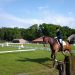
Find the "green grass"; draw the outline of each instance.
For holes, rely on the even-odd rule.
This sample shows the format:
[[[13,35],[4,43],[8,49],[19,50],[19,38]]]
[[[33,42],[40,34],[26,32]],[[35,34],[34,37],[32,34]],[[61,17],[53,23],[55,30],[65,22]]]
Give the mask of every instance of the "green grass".
[[[39,51],[27,52],[14,53],[6,54],[0,54],[0,60],[1,58],[0,63],[0,75],[17,75],[21,74],[26,75],[28,73],[30,75],[38,75],[39,72],[39,75],[45,75],[47,73],[47,75],[49,75],[50,72],[53,73],[51,69],[53,68],[52,65],[52,61],[50,59],[50,53],[47,51],[41,51],[37,50]],[[57,73],[55,70],[53,71]],[[46,71],[48,72],[44,72],[45,71]]]
[[[17,50],[19,48],[11,47],[0,47],[0,51],[4,51],[13,50]]]
[[[75,45],[70,45],[72,46],[72,50],[75,50]]]
[[[75,45],[72,45],[72,55],[75,56]]]
[[[39,50],[39,48],[43,47],[42,43],[41,45],[37,44],[28,44],[30,45],[27,44],[24,46],[29,47],[34,47],[32,48],[37,47],[38,47],[38,50],[30,52],[24,52],[14,53],[10,53],[0,54],[0,75],[58,75],[58,71],[57,70],[53,68],[53,62],[50,57],[51,53],[49,51],[45,50]],[[4,48],[0,47],[0,50],[14,50],[17,48],[9,47],[2,47]],[[64,57],[61,53],[57,53],[57,56],[58,60],[63,60],[64,58]],[[72,46],[72,49],[75,49],[75,46]]]

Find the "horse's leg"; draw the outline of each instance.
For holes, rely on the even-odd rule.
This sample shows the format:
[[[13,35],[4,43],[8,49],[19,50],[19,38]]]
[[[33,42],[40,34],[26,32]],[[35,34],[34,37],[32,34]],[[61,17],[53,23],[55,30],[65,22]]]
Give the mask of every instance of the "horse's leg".
[[[56,52],[54,52],[54,60],[56,60]]]
[[[43,46],[45,47],[45,42],[43,42]]]
[[[51,57],[54,61],[56,58],[56,54],[54,50],[53,50],[51,54]]]
[[[53,50],[51,53],[51,57],[53,60]]]
[[[65,52],[69,53],[68,54],[72,55],[72,53],[70,49],[66,49],[64,53],[63,51],[63,55],[65,56]]]
[[[56,58],[56,50],[53,55],[53,67],[56,67],[58,63],[58,60]]]
[[[52,47],[50,47],[51,49],[51,59],[53,59],[53,51]]]
[[[56,61],[57,63],[58,59],[57,61],[56,57],[58,50],[55,50],[54,55],[54,61]]]

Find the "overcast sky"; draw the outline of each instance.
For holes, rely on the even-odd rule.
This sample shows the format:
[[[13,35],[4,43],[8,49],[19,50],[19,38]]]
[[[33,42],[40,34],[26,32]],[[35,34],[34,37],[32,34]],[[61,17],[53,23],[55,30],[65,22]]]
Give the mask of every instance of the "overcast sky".
[[[33,24],[49,23],[58,24],[62,26],[67,26],[71,28],[74,28],[75,30],[75,25],[74,27],[75,23],[75,0],[0,0],[0,27],[16,27],[27,28],[31,26]]]

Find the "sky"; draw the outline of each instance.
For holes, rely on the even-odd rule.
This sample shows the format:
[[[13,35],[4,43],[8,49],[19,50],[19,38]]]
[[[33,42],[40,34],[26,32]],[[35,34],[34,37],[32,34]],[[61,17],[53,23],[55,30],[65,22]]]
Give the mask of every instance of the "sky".
[[[38,25],[43,23],[56,24],[60,25],[61,26],[67,26],[71,28],[75,29],[75,0],[0,0],[0,27],[16,27],[23,28],[27,28],[34,24],[38,24]]]

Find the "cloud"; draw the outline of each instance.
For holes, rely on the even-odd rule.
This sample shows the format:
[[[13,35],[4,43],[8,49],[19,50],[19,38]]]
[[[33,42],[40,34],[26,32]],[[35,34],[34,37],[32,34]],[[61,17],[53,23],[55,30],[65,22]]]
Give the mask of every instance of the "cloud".
[[[26,28],[32,25],[32,24],[36,24],[34,23],[38,24],[42,23],[41,20],[37,19],[30,19],[32,18],[25,19],[17,17],[7,13],[3,12],[1,13],[0,11],[0,27],[21,27],[21,28],[25,27]]]
[[[1,13],[0,14],[0,22],[1,26],[0,24],[1,27],[5,26],[10,27],[23,27],[21,26],[25,27],[23,26],[24,24],[26,28],[27,23],[26,20],[19,18],[9,14],[3,12]],[[3,25],[2,26],[2,24],[3,24]]]
[[[48,5],[43,5],[45,6],[39,6],[37,7],[37,11],[33,10],[36,12],[34,13],[32,9],[32,13],[30,10],[30,15],[34,15],[32,14],[36,15],[32,17],[34,18],[30,17],[32,16],[27,16],[30,18],[26,18],[16,17],[16,15],[13,15],[13,14],[5,12],[3,8],[5,7],[1,8],[0,6],[0,27],[20,27],[24,28],[22,27],[26,28],[32,25],[32,24],[36,24],[49,23],[56,24],[64,26],[68,26],[72,28],[75,28],[74,23],[75,25],[75,17],[73,16],[73,12],[70,11],[66,14],[69,16],[65,16],[63,15],[64,13],[61,14],[57,13],[56,12],[49,9]],[[12,4],[12,2],[17,1],[19,0],[0,0],[0,4],[4,4],[3,5],[7,3],[8,4],[9,3],[10,5],[10,1]],[[64,1],[65,0],[61,0],[63,3]],[[21,16],[21,13],[17,13],[20,14]],[[60,1],[60,0],[57,0],[59,1]],[[10,12],[10,10],[8,11]],[[12,8],[11,9],[12,11]]]
[[[75,20],[75,18],[73,17],[60,16],[58,16],[54,18],[56,20],[52,20],[55,22],[52,23],[58,24],[63,26],[67,26],[73,28],[74,28]]]
[[[73,17],[68,17],[70,16],[66,17],[68,16],[56,15],[51,15],[48,17],[46,17],[46,20],[45,18],[43,22],[48,23],[57,24],[63,26],[67,26],[71,28],[75,28],[74,23],[75,25],[75,18]]]
[[[65,16],[52,13],[48,12],[50,11],[45,11],[44,13],[44,11],[40,13],[39,12],[39,18],[34,17],[36,18],[31,18],[31,17],[27,19],[28,18],[23,18],[17,17],[11,14],[4,12],[0,12],[0,27],[16,27],[23,28],[27,28],[33,24],[37,24],[48,23],[56,24],[64,26],[68,26],[72,28],[75,28],[74,23],[75,25],[75,18],[70,16]],[[42,14],[42,17],[40,17],[41,16]]]
[[[67,13],[70,15],[74,14],[70,11]]]
[[[44,17],[40,20],[43,20],[41,22],[49,23],[56,24],[64,26],[69,26],[67,27],[75,28],[74,23],[75,25],[75,17],[73,16],[73,12],[69,11],[67,15],[65,15],[65,17],[63,12],[62,14],[51,11],[48,9],[48,5],[47,8],[43,7],[39,7],[40,9],[40,15],[39,16],[43,15],[42,16]]]
[[[38,10],[44,10],[48,8],[48,6],[40,6],[39,5]]]

